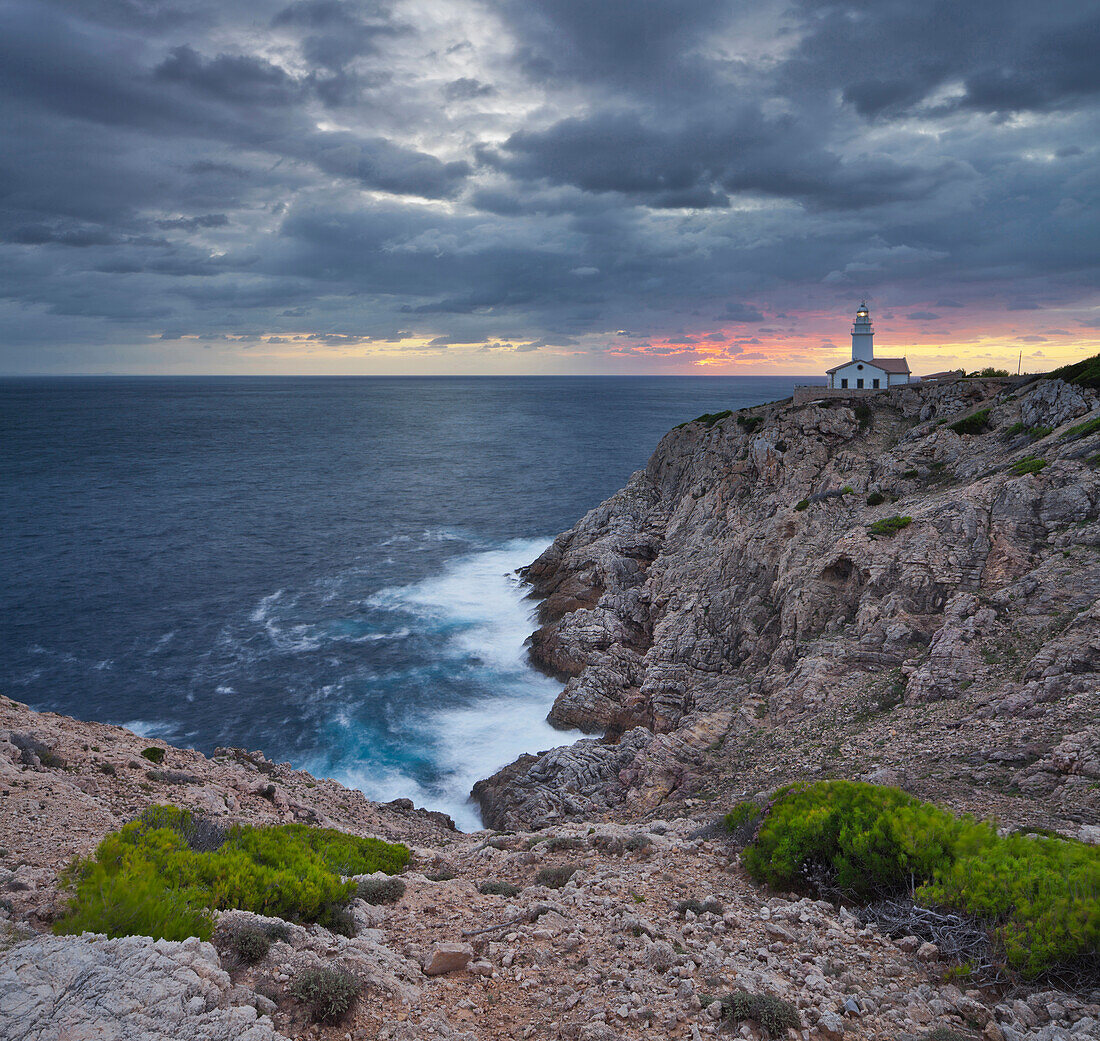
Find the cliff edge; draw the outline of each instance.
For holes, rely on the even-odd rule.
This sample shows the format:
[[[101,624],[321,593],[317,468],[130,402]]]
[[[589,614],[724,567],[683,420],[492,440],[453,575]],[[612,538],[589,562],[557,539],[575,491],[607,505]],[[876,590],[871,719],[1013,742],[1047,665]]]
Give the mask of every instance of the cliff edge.
[[[955,808],[1095,839],[1100,835],[1100,520],[1100,402],[1095,391],[1051,378],[1030,382],[974,379],[899,388],[857,400],[770,404],[687,423],[665,435],[643,472],[555,541],[524,573],[541,602],[530,654],[538,665],[566,682],[549,719],[596,735],[577,744],[522,758],[474,788],[487,824],[498,828],[540,827],[574,818],[643,818],[768,790],[786,781],[836,776],[888,781]]]

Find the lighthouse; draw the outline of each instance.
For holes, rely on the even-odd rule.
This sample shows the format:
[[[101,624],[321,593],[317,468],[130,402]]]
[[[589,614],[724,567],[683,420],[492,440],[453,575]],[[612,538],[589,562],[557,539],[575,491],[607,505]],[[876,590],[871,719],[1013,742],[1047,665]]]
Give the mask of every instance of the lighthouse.
[[[875,358],[873,345],[874,329],[867,304],[864,300],[858,308],[852,327],[852,360],[827,370],[828,386],[833,389],[843,390],[874,391],[908,383],[910,379],[910,371],[906,357]]]
[[[852,360],[868,362],[873,360],[873,326],[865,300],[859,306],[852,328]]]

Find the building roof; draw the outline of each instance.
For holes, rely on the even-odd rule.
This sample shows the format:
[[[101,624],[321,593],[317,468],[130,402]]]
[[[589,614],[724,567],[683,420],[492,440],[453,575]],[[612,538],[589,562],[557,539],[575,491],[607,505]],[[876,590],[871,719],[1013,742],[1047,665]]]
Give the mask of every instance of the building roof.
[[[899,358],[876,358],[871,361],[852,359],[826,370],[827,373],[833,373],[846,366],[854,363],[858,363],[875,368],[887,373],[908,374],[910,370],[906,357]]]

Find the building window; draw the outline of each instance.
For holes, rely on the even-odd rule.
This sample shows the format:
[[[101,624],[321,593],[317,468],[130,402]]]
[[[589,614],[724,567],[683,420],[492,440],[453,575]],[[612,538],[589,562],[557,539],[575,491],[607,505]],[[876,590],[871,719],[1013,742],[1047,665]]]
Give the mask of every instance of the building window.
[[[848,378],[841,378],[841,389],[848,389]]]
[[[873,381],[873,389],[880,389],[880,380],[876,377]]]
[[[857,381],[857,389],[864,389],[864,379],[860,378]]]

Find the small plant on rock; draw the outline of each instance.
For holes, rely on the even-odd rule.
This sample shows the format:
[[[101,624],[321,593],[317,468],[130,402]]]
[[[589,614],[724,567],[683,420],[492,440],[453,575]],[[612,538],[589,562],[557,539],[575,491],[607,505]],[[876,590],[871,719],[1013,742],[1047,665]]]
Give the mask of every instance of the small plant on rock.
[[[722,999],[722,1017],[736,1024],[744,1020],[751,1020],[756,1022],[769,1038],[778,1038],[783,1036],[788,1029],[800,1030],[802,1025],[797,1009],[791,1003],[769,995],[755,995],[742,990],[733,992]]]
[[[357,889],[357,896],[368,904],[375,905],[393,904],[399,901],[406,892],[406,885],[401,879],[392,877],[384,878],[367,878],[359,881]]]
[[[360,994],[362,984],[348,971],[329,967],[305,969],[294,980],[288,989],[291,996],[306,1005],[312,1020],[319,1023],[329,1023],[339,1019],[348,1012]]]
[[[985,408],[949,425],[948,429],[962,435],[977,435],[984,431],[988,425],[991,409]]]
[[[804,511],[808,508],[809,504],[809,498],[804,498],[797,503],[794,507],[795,510],[800,512]]]
[[[681,914],[685,914],[689,911],[698,916],[705,913],[720,914],[724,911],[724,905],[717,898],[711,897],[704,901],[693,898],[679,901],[676,906],[676,911]]]
[[[912,518],[908,516],[896,516],[878,520],[869,525],[868,531],[873,535],[892,537],[912,523]]]
[[[165,749],[159,747],[154,746],[143,749],[140,755],[154,764],[160,765],[164,762],[165,756]]]
[[[760,806],[751,800],[743,800],[734,805],[730,812],[724,815],[723,823],[727,830],[733,834],[734,838],[743,842],[749,840],[754,832],[763,812]]]
[[[639,833],[630,836],[625,843],[625,849],[630,852],[636,852],[647,851],[652,847],[653,843],[652,839],[646,834]]]
[[[885,500],[885,495],[877,490],[868,495],[866,501],[868,505],[873,507],[882,504]]]
[[[1041,458],[1035,457],[1028,457],[1015,463],[1011,467],[1011,472],[1015,475],[1025,475],[1037,473],[1048,465],[1047,461]]]

